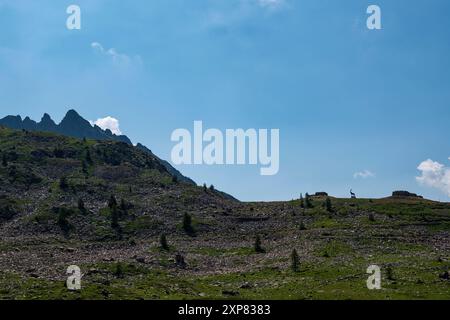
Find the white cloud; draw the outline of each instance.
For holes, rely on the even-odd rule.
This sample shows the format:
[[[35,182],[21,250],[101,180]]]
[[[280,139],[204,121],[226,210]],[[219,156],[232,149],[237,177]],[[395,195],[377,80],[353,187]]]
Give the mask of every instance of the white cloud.
[[[419,183],[428,187],[435,188],[445,193],[450,197],[450,168],[438,162],[428,159],[420,164],[417,169],[421,172],[421,176],[415,178]]]
[[[91,46],[96,53],[106,56],[112,59],[113,63],[123,66],[128,66],[134,63],[142,64],[142,60],[141,60],[140,56],[131,57],[125,54],[121,53],[118,52],[115,48],[105,49],[101,43],[97,42],[93,42],[92,41]]]
[[[354,176],[353,174],[354,179],[363,178],[361,179],[374,178],[376,176],[375,174],[368,170],[362,170],[364,171],[354,173]]]
[[[109,129],[114,134],[118,135],[122,135],[122,133],[120,130],[119,124],[119,120],[116,119],[110,116],[108,116],[104,118],[100,118],[96,121],[89,121],[93,126],[96,125],[102,129],[104,130]]]

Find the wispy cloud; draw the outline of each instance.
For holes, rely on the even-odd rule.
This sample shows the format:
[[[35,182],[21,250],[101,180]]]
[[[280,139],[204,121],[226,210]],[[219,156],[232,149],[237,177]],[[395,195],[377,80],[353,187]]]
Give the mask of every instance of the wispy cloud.
[[[122,133],[120,129],[119,120],[110,116],[108,116],[104,118],[100,118],[95,121],[89,121],[92,125],[96,125],[104,130],[109,129],[112,133],[117,135],[121,135]]]
[[[374,178],[376,175],[372,172],[368,170],[364,170],[359,172],[354,173],[353,177],[355,179],[362,178],[360,179]]]
[[[122,66],[130,66],[130,65],[138,63],[138,64],[142,64],[142,59],[138,56],[134,56],[132,57],[128,55],[123,53],[119,53],[115,48],[105,49],[105,48],[101,43],[97,42],[93,42],[92,41],[91,46],[96,53],[110,58],[114,64]]]
[[[435,161],[428,159],[420,164],[417,169],[421,172],[421,176],[415,178],[420,184],[437,189],[445,193],[450,197],[450,167],[446,167],[445,165]]]

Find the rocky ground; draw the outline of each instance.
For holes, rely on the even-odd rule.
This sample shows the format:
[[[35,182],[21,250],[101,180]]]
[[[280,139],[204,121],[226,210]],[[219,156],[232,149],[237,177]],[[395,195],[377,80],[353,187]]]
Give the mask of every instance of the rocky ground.
[[[168,173],[157,158],[124,143],[74,139],[49,134],[18,131],[0,128],[0,267],[0,299],[217,299],[232,298],[255,299],[450,299],[450,236],[450,205],[409,196],[380,199],[339,199],[322,196],[288,202],[244,203],[234,200],[211,188],[193,186],[179,181]],[[79,265],[83,274],[81,291],[71,292],[65,287],[66,271],[69,265]],[[380,266],[382,273],[382,289],[370,291],[366,288],[367,267],[373,264]],[[299,270],[293,271],[291,256],[294,248],[298,254]],[[169,246],[162,248],[160,238],[164,233]],[[261,251],[254,247],[257,236],[261,241]]]

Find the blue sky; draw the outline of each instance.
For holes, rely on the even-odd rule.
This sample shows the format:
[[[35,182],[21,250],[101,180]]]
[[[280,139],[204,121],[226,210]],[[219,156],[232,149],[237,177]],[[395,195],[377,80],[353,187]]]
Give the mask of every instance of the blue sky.
[[[192,129],[194,120],[202,120],[206,128],[280,128],[280,172],[274,176],[259,176],[259,166],[179,166],[180,171],[200,183],[206,182],[243,200],[288,200],[307,192],[326,191],[335,196],[347,196],[351,187],[361,197],[383,197],[398,189],[405,189],[438,200],[449,201],[450,191],[450,58],[450,2],[446,0],[417,1],[303,0],[264,1],[260,0],[141,0],[83,0],[62,1],[0,0],[0,116],[11,114],[29,115],[38,121],[45,111],[59,121],[70,107],[89,120],[111,116],[119,120],[121,131],[134,141],[144,143],[158,155],[169,160],[174,143],[170,141],[171,132],[178,128]],[[380,5],[382,12],[382,30],[371,31],[366,28],[366,9],[371,4]],[[66,8],[71,4],[80,5],[82,12],[82,29],[69,31],[66,27]]]

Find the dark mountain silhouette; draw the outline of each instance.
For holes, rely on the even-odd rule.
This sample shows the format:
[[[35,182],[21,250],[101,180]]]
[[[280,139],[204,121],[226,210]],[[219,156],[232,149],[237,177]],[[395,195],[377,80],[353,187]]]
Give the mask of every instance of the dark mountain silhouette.
[[[132,144],[131,140],[125,135],[115,135],[108,129],[104,130],[96,125],[92,126],[89,121],[86,120],[82,117],[74,110],[69,110],[63,119],[59,124],[56,124],[46,112],[39,123],[27,117],[22,120],[22,116],[7,116],[0,120],[0,126],[8,127],[12,129],[34,131],[49,132],[82,139],[84,138],[104,141],[105,140],[123,142],[130,145]],[[170,174],[175,177],[180,181],[195,185],[195,182],[191,179],[184,176],[168,162],[157,157]],[[152,152],[152,151],[141,144],[138,144],[137,147],[142,150],[156,157]]]
[[[120,141],[131,145],[131,141],[127,136],[113,134],[110,130],[104,130],[97,126],[92,126],[88,121],[83,118],[74,110],[69,110],[59,125],[57,125],[48,114],[44,114],[40,122],[33,121],[28,117],[22,120],[21,116],[8,116],[0,120],[0,125],[14,129],[22,129],[32,131],[39,131],[56,133],[72,137],[81,138],[79,139],[85,138],[99,140],[105,140]]]

